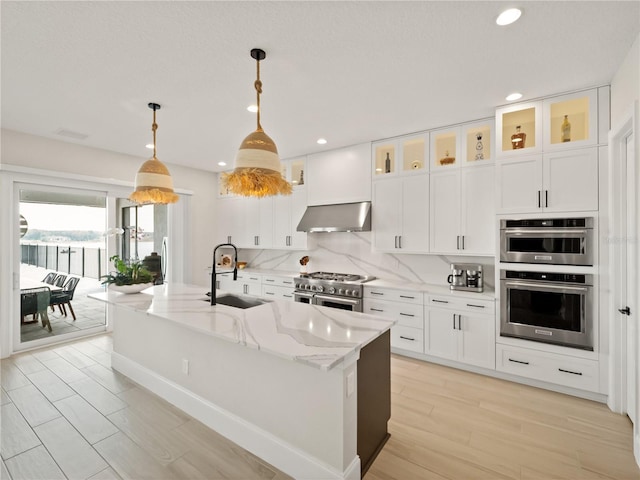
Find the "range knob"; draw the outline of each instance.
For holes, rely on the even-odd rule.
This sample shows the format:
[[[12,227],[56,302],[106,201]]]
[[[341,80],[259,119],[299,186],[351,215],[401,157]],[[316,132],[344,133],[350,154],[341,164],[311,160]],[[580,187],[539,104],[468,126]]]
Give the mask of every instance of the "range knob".
[[[329,287],[328,292],[331,294],[335,294],[336,290],[335,287]]]
[[[314,285],[313,285],[310,287],[311,291],[315,291],[316,290],[316,286]]]
[[[311,290],[311,286],[310,284],[306,284],[305,287],[306,290]]]
[[[338,288],[338,294],[340,295],[344,295],[344,289],[340,288],[339,290]]]
[[[345,295],[347,296],[351,295],[351,290],[347,289],[344,292]]]
[[[300,284],[299,283],[295,283],[294,286],[297,290],[298,289],[300,288]]]
[[[316,289],[317,292],[322,292],[324,291],[324,287],[322,285],[318,285]]]

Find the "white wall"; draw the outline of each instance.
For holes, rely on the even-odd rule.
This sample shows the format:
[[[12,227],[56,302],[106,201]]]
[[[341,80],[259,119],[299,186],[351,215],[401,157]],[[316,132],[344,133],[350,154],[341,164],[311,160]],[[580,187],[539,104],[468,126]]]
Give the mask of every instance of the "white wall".
[[[50,139],[9,130],[2,129],[0,162],[4,165],[11,165],[109,179],[113,179],[115,183],[130,182],[132,188],[137,169],[147,159]],[[203,263],[210,263],[215,225],[215,202],[217,179],[215,173],[167,164],[174,181],[174,187],[192,192],[190,204],[190,216],[185,222],[189,230],[189,236],[186,248],[186,257],[189,262],[186,266],[187,275],[186,282],[204,285],[208,285],[208,276],[202,267]]]
[[[619,123],[634,101],[640,99],[640,35],[638,35],[623,62],[614,76],[611,82],[611,126],[614,127]],[[638,134],[638,130],[636,130],[636,135]]]

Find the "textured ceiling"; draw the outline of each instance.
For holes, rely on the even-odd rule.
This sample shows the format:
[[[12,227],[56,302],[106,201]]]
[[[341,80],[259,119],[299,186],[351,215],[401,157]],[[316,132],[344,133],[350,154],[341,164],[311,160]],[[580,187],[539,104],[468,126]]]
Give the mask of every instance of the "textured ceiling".
[[[232,163],[241,140],[255,128],[255,115],[245,110],[254,101],[255,62],[248,53],[255,46],[268,52],[260,67],[264,90],[262,100],[262,127],[277,143],[282,159],[489,116],[509,92],[522,91],[524,100],[609,83],[640,30],[640,2],[584,1],[516,2],[525,11],[521,20],[508,27],[495,26],[497,13],[515,2],[428,2],[319,2],[57,1],[1,1],[1,127],[56,139],[148,158],[152,115],[146,104],[152,101],[163,105],[158,114],[158,157],[166,163],[218,171],[217,161]],[[61,129],[86,135],[82,140],[55,133]],[[330,142],[322,147],[315,143],[319,136]]]

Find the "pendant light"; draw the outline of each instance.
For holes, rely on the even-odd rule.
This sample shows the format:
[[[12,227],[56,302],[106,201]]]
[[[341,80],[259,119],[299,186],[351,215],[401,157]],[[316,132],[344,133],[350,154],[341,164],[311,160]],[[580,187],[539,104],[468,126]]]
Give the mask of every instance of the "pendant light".
[[[286,195],[291,194],[292,188],[291,184],[282,177],[280,161],[275,143],[262,129],[260,121],[260,95],[262,91],[262,83],[260,79],[260,61],[267,57],[262,49],[251,49],[251,57],[255,59],[257,64],[257,78],[254,84],[257,94],[257,129],[243,140],[236,157],[236,162],[234,171],[230,173],[223,173],[223,185],[228,191],[237,195],[259,197],[272,196],[280,194]]]
[[[161,106],[155,103],[149,103],[147,106],[153,110],[153,122],[152,126],[153,136],[153,157],[142,164],[136,175],[135,182],[135,190],[129,197],[130,200],[138,204],[163,204],[174,203],[178,201],[179,196],[174,193],[172,178],[166,166],[156,158],[156,131],[158,127],[156,120],[156,110],[160,110]]]

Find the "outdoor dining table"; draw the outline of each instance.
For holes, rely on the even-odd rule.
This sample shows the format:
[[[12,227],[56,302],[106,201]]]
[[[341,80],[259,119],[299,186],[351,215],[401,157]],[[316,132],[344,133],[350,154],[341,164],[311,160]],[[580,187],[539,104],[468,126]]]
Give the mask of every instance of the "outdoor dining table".
[[[64,288],[43,282],[29,279],[21,279],[20,282],[21,295],[28,294],[31,289],[46,287],[52,292],[56,291],[60,291]],[[22,317],[22,323],[26,324],[29,323],[37,322],[37,316],[40,315],[42,322],[42,326],[47,328],[51,332],[51,326],[49,321],[47,309],[50,306],[47,304],[44,308],[39,310],[34,316],[33,321],[24,321],[24,317]]]

